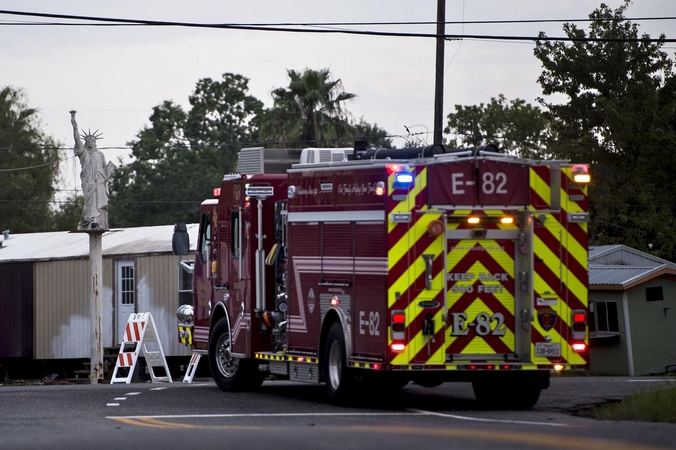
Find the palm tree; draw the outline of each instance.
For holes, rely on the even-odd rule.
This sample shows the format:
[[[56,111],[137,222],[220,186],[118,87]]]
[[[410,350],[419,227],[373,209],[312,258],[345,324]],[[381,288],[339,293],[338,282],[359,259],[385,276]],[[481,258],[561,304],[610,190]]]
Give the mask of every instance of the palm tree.
[[[341,79],[333,80],[329,69],[314,70],[306,68],[301,72],[287,70],[290,80],[288,88],[277,88],[272,91],[273,107],[264,116],[261,125],[261,135],[267,142],[277,142],[286,147],[335,146],[340,139],[352,139],[356,132],[351,123],[351,114],[343,107],[344,103],[355,98],[355,94],[344,92]]]

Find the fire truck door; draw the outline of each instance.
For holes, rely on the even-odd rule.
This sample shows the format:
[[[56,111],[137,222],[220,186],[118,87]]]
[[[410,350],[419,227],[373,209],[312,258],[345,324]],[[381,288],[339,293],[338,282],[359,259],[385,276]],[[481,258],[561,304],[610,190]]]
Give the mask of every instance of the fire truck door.
[[[515,321],[516,299],[519,294],[516,289],[515,276],[518,271],[515,252],[515,242],[518,237],[518,230],[488,229],[479,233],[466,229],[451,229],[446,232],[447,239],[447,316],[446,351],[448,360],[459,360],[494,359],[507,360],[516,357],[517,340],[519,331]]]
[[[231,344],[234,353],[245,355],[249,349],[249,332],[251,315],[246,306],[247,294],[246,290],[248,274],[246,270],[248,262],[247,255],[247,239],[245,239],[246,226],[244,218],[245,214],[241,209],[233,209],[230,216],[230,248],[232,261],[230,266],[229,301],[228,309],[230,314]]]
[[[439,212],[427,212],[423,210],[418,212],[420,216],[411,222],[413,241],[412,247],[414,258],[412,266],[409,270],[412,282],[412,291],[409,296],[409,304],[406,311],[409,335],[408,356],[409,361],[413,363],[434,364],[443,364],[445,360],[444,335],[445,291],[445,236],[446,224],[445,215]]]

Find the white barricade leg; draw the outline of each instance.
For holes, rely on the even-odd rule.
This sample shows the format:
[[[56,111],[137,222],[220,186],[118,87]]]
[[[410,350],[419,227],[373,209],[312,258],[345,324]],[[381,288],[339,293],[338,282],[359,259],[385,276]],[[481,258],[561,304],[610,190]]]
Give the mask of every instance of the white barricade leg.
[[[157,335],[157,330],[151,313],[140,313],[138,314],[131,314],[125,329],[125,333],[116,364],[111,380],[111,384],[118,383],[130,384],[140,352],[142,349],[153,384],[158,381],[173,382],[164,354],[162,347]],[[165,376],[157,376],[154,369],[158,367],[164,367]],[[118,376],[118,371],[127,373]]]
[[[186,371],[183,381],[183,383],[192,383],[195,373],[202,355],[198,353],[193,353],[191,357],[190,363]]]
[[[143,352],[151,379],[153,383],[160,381],[165,382],[173,383],[172,379],[161,344],[157,335],[157,330],[153,319],[151,313],[145,313],[147,324],[145,328],[145,335],[142,344]],[[165,375],[156,375],[155,370],[160,366],[164,369]]]
[[[114,370],[111,379],[111,384],[120,383],[130,384],[141,347],[141,343],[146,324],[138,319],[137,315],[132,313],[129,317]]]

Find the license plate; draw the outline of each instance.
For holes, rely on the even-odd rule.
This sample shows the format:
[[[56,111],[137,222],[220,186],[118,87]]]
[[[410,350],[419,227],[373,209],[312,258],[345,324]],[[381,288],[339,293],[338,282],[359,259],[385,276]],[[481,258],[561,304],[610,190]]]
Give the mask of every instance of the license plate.
[[[536,356],[549,357],[557,357],[561,356],[561,347],[560,343],[535,343]]]

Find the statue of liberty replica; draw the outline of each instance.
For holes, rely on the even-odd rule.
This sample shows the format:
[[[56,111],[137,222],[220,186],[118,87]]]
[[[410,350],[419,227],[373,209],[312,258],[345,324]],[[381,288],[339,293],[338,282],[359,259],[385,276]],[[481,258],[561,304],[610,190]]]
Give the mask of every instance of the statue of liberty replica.
[[[101,135],[97,129],[94,133],[90,131],[79,134],[78,127],[75,117],[76,111],[70,111],[75,141],[74,154],[79,158],[81,165],[81,172],[80,176],[84,199],[84,203],[82,217],[78,226],[78,230],[108,230],[108,199],[109,193],[108,182],[116,166],[110,161],[107,165],[103,152],[97,148],[96,140],[101,139]]]

